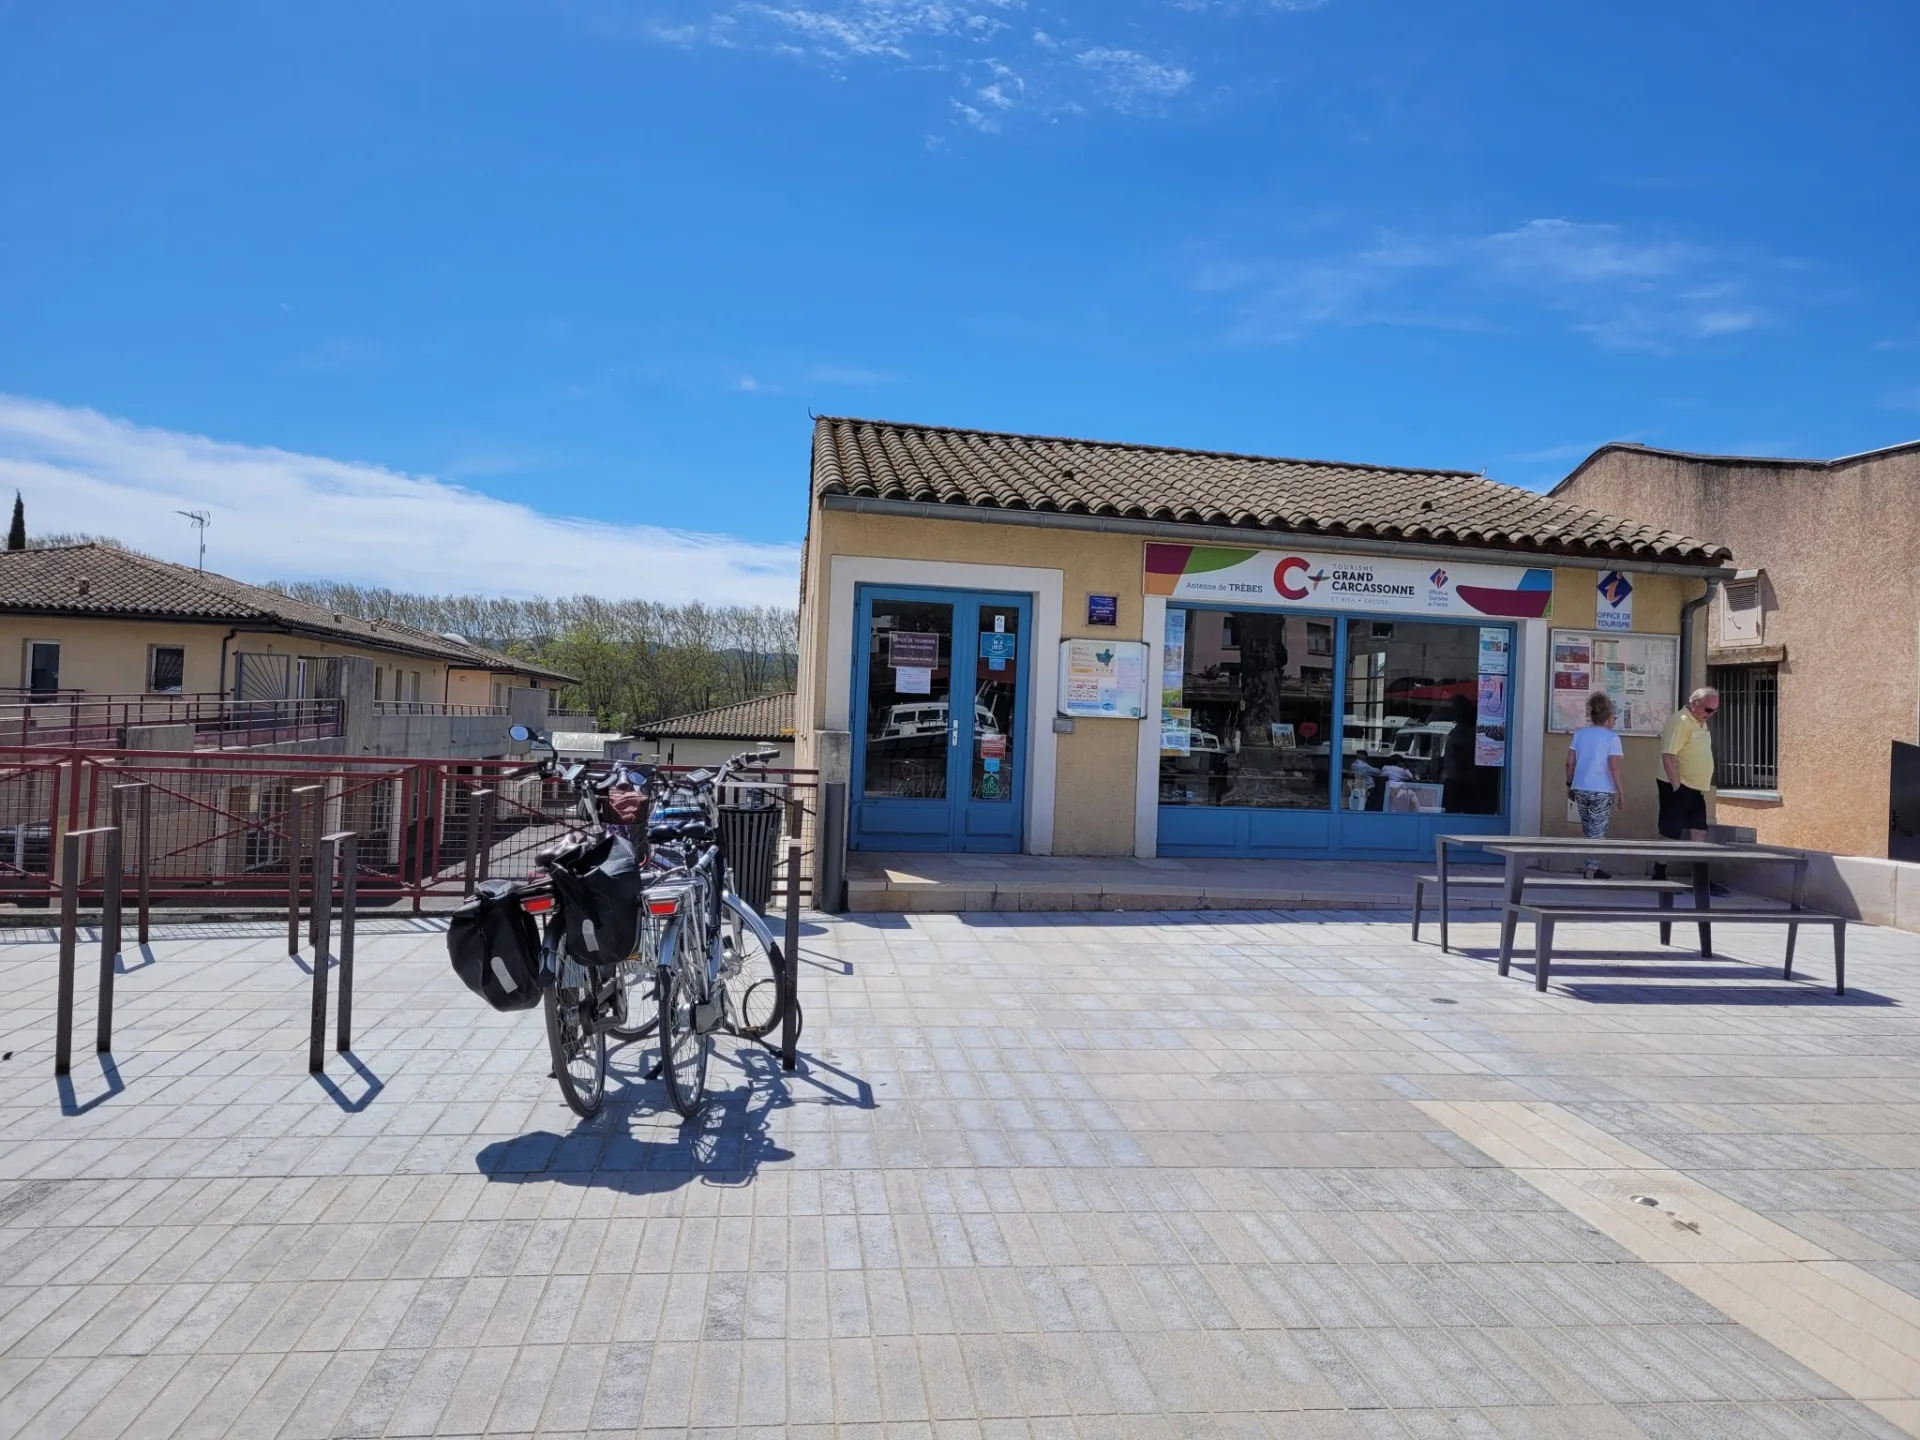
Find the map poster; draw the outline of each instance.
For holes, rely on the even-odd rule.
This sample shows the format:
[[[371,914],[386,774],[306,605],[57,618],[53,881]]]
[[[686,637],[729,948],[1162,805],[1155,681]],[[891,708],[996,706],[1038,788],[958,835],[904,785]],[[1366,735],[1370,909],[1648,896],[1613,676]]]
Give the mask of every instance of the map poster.
[[[1145,719],[1145,686],[1146,647],[1142,642],[1092,639],[1068,639],[1060,644],[1060,713],[1074,717]]]

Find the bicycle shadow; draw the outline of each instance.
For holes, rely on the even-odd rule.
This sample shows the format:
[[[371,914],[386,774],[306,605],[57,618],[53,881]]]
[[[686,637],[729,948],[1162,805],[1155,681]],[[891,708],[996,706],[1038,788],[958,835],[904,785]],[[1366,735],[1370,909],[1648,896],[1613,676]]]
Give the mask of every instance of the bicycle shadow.
[[[512,1184],[546,1182],[610,1189],[629,1194],[658,1193],[693,1183],[740,1185],[751,1183],[763,1166],[791,1161],[796,1153],[775,1139],[772,1122],[778,1113],[804,1104],[873,1109],[876,1103],[868,1082],[814,1057],[802,1055],[795,1072],[782,1072],[777,1056],[761,1046],[746,1044],[716,1049],[709,1061],[707,1102],[698,1116],[685,1122],[670,1106],[663,1081],[646,1077],[656,1052],[640,1043],[609,1056],[607,1099],[600,1115],[579,1122],[566,1134],[543,1130],[486,1145],[475,1154],[476,1169],[489,1180]]]

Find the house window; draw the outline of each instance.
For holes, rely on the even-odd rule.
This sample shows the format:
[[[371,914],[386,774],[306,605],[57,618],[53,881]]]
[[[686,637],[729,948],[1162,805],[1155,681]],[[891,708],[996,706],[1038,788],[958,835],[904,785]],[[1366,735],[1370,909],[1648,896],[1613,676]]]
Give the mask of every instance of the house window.
[[[298,660],[297,698],[340,698],[340,661],[338,657],[305,656]]]
[[[169,694],[181,694],[184,687],[184,648],[176,646],[151,646],[149,652],[148,689],[151,693]]]
[[[1778,690],[1777,665],[1770,664],[1708,667],[1708,683],[1720,693],[1720,707],[1711,724],[1716,769],[1714,784],[1720,789],[1771,791],[1778,790],[1777,745]]]
[[[1334,640],[1332,624],[1312,621],[1307,622],[1308,654],[1318,656],[1332,656]]]
[[[384,678],[385,668],[381,666],[376,666],[373,673],[374,677],[374,688],[373,697],[375,701],[383,700]]]
[[[420,701],[421,679],[421,672],[416,670],[407,672],[407,694],[406,699],[411,702],[416,702]]]
[[[57,642],[30,642],[27,646],[27,689],[33,693],[52,693],[59,689],[60,647]]]

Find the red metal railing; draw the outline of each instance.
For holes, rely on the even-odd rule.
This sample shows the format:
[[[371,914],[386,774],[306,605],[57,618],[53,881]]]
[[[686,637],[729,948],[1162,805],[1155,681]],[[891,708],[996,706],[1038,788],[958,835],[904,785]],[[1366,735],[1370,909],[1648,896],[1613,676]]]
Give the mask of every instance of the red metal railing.
[[[330,698],[239,700],[212,694],[64,694],[0,698],[0,745],[38,747],[112,747],[126,744],[130,728],[187,724],[192,729],[194,749],[228,749],[339,736],[342,731],[342,701]]]
[[[148,786],[150,883],[155,902],[211,907],[283,907],[293,789],[320,786],[327,832],[352,830],[359,837],[357,879],[362,904],[420,909],[431,900],[458,900],[475,878],[520,876],[532,868],[535,851],[583,828],[570,789],[521,760],[361,759],[338,756],[211,756],[206,753],[0,747],[0,900],[35,906],[51,903],[58,881],[59,836],[109,824],[113,786],[139,782]],[[807,849],[802,889],[810,889],[817,774],[810,771],[769,771],[783,806],[781,846],[797,838]],[[81,878],[82,895],[97,898],[103,887],[101,847],[93,846]]]

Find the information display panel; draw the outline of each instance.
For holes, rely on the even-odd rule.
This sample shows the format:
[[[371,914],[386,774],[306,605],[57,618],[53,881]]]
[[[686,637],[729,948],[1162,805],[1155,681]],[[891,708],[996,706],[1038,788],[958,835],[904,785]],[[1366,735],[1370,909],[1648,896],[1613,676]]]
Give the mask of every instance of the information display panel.
[[[1593,692],[1604,692],[1614,701],[1616,731],[1622,735],[1657,736],[1676,707],[1679,636],[1556,629],[1551,632],[1549,660],[1550,686],[1548,730],[1564,734],[1588,724],[1587,704]]]

